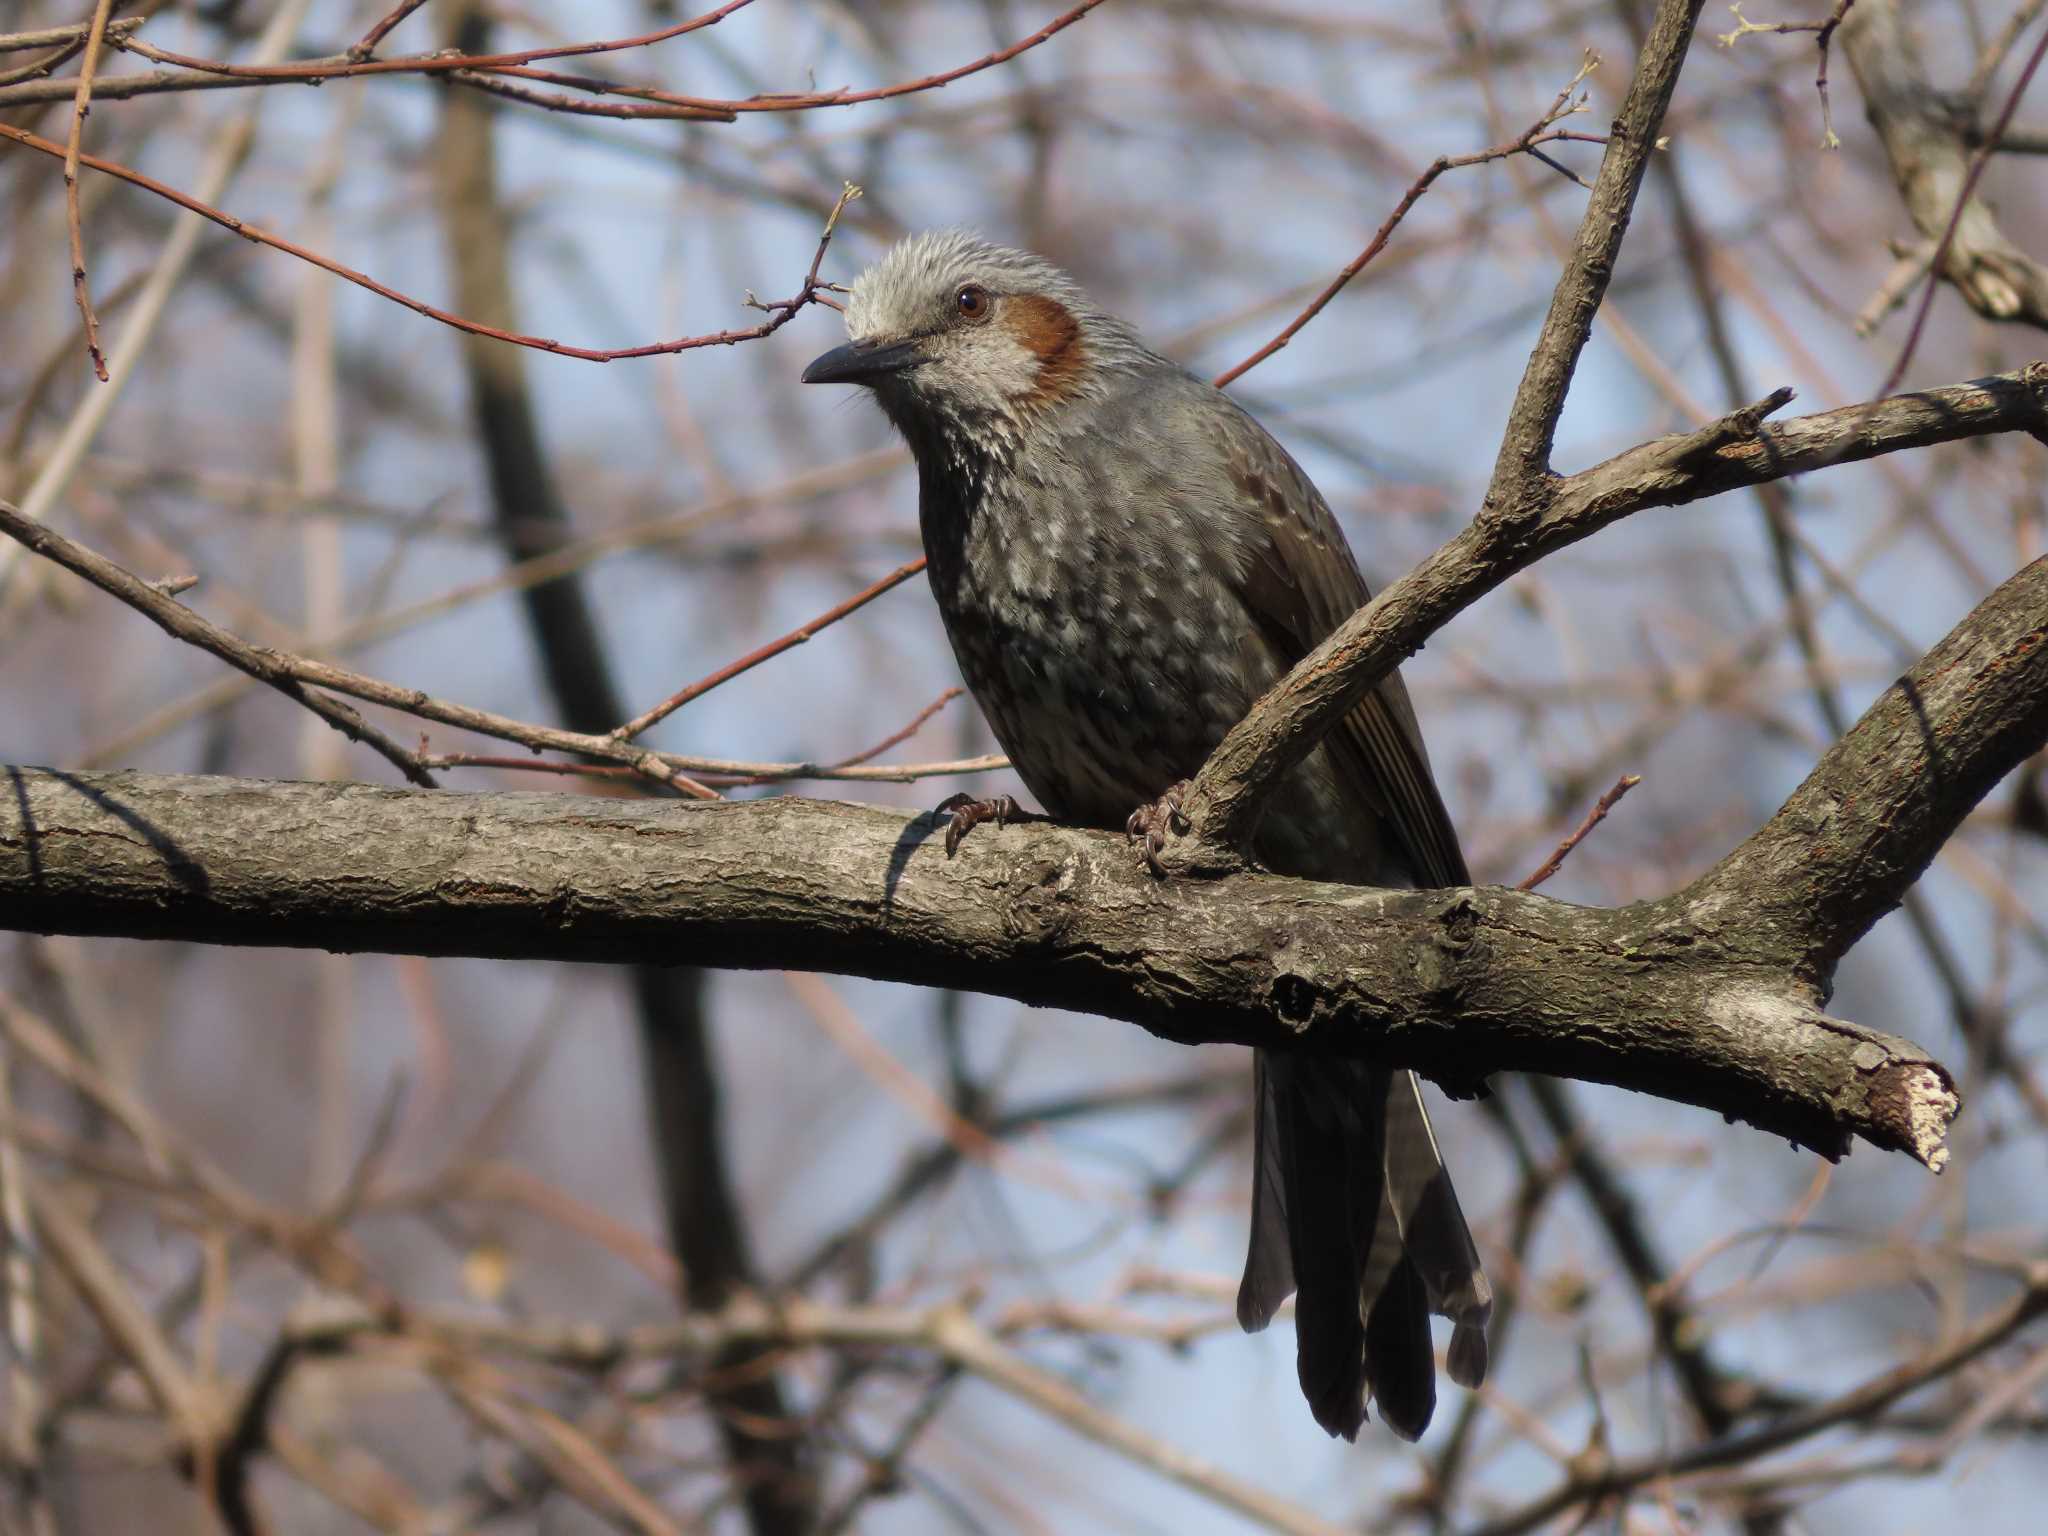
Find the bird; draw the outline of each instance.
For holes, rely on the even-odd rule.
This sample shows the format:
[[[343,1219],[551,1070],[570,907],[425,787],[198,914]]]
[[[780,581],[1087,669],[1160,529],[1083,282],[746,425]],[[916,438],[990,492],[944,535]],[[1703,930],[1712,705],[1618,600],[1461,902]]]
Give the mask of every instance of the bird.
[[[853,282],[843,304],[848,341],[810,362],[803,383],[863,385],[908,445],[918,470],[920,531],[930,586],[963,679],[1027,789],[1055,820],[1132,833],[1154,862],[1181,787],[1260,696],[1371,596],[1330,506],[1282,445],[1228,395],[1156,352],[1051,262],[956,228],[905,237]],[[1435,1410],[1436,1372],[1429,1313],[1449,1319],[1448,1374],[1468,1389],[1484,1380],[1491,1293],[1412,1072],[1347,1058],[1263,1049],[1254,1058],[1254,1193],[1237,1320],[1257,1333],[1294,1292],[1298,1380],[1316,1421],[1331,1435],[1355,1440],[1372,1404],[1395,1435],[1419,1439]],[[1385,887],[1449,887],[1471,883],[1403,682],[1392,674],[1273,792],[1251,853],[1278,874]],[[954,799],[947,848],[974,822],[1016,815],[1014,801]]]

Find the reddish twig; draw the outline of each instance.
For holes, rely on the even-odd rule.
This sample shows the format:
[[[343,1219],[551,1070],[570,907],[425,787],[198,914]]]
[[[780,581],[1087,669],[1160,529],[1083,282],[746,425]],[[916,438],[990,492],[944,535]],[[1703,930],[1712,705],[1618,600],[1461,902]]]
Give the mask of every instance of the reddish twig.
[[[1837,0],[1837,4],[1829,17],[1820,27],[1817,39],[1818,62],[1816,85],[1823,116],[1823,147],[1829,149],[1838,148],[1840,140],[1833,130],[1828,74],[1832,38],[1856,0]]]
[[[1833,129],[1828,73],[1831,41],[1856,0],[1837,0],[1831,13],[1821,21],[1755,23],[1743,16],[1740,4],[1730,4],[1737,23],[1735,29],[1720,35],[1716,39],[1723,48],[1730,48],[1742,37],[1753,34],[1788,34],[1811,31],[1817,34],[1818,69],[1815,82],[1822,110],[1824,131],[1822,145],[1825,150],[1838,148],[1840,142]]]
[[[446,76],[450,82],[546,110],[601,117],[632,120],[736,121],[736,114],[728,110],[658,102],[616,102],[582,100],[564,94],[521,86],[501,77],[505,74],[543,74],[547,72],[510,71],[459,71]],[[638,89],[613,87],[600,83],[580,88],[604,90],[611,94],[640,95]],[[557,77],[573,81],[577,77]]]
[[[811,270],[799,292],[790,299],[753,304],[770,315],[761,325],[631,347],[605,350],[573,347],[552,339],[525,335],[465,319],[392,288],[320,254],[202,202],[126,166],[82,153],[80,163],[171,201],[243,237],[295,257],[424,316],[461,331],[580,360],[604,363],[764,339],[789,322],[801,309],[818,301],[817,266],[839,212],[859,190],[848,184],[830,216]],[[7,123],[0,123],[0,136],[62,159],[64,147]]]
[[[22,515],[16,508],[0,500],[0,533],[19,541],[34,552],[73,572],[137,610],[172,636],[205,651],[299,703],[349,739],[370,747],[391,762],[408,780],[426,789],[437,785],[417,757],[371,725],[352,707],[291,673],[285,657],[266,648],[252,646],[160,592],[155,585]]]
[[[614,729],[610,734],[615,741],[629,741],[692,700],[768,660],[811,639],[816,634],[923,570],[927,562],[921,557],[903,565],[825,613],[680,690],[651,709]]]
[[[943,691],[939,697],[921,710],[903,727],[865,750],[829,765],[835,770],[857,766],[867,762],[914,736],[928,721],[947,705],[964,694],[965,690],[959,686],[952,686]]]
[[[1960,220],[1991,157],[1998,146],[2048,48],[2048,32],[2037,43],[1999,115],[1997,122],[1973,157],[1941,237],[1932,256],[1915,314],[1901,353],[1876,395],[1880,399],[1891,395],[1900,384],[1918,344]]]
[[[1604,794],[1576,829],[1558,844],[1546,861],[1533,873],[1518,884],[1517,889],[1531,892],[1556,874],[1566,859],[1628,792],[1641,782],[1641,775],[1628,774],[1620,778],[1612,788]]]
[[[1540,152],[1540,145],[1562,141],[1606,143],[1604,136],[1556,129],[1552,125],[1584,106],[1570,103],[1571,93],[1598,63],[1597,55],[1589,55],[1586,63],[1539,120],[1515,140],[1467,155],[1439,157],[1419,175],[1364,249],[1300,313],[1263,347],[1212,380],[1221,389],[1287,346],[1388,244],[1394,231],[1434,182],[1444,173],[1526,152],[1583,186],[1584,181],[1566,167]]]
[[[119,45],[142,58],[215,79],[318,84],[328,80],[375,74],[521,73],[534,61],[637,49],[714,23],[751,2],[733,0],[727,5],[685,23],[633,38],[535,49],[506,54],[468,55],[458,51],[384,59],[348,55],[276,65],[245,66],[174,53],[131,38]],[[912,80],[866,90],[765,94],[734,100],[688,97],[648,87],[633,87],[595,80],[580,88],[638,97],[703,117],[724,119],[741,112],[791,112],[867,103],[933,90],[1005,63],[1067,29],[1104,1],[1085,0],[1027,37],[958,67]],[[148,91],[189,88],[183,80],[175,77],[148,83]]]
[[[730,0],[724,5],[683,22],[633,37],[554,46],[495,55],[466,55],[456,50],[384,60],[352,57],[354,50],[340,58],[271,65],[239,65],[171,52],[130,37],[119,44],[125,50],[152,61],[214,75],[255,80],[314,81],[380,73],[433,73],[453,70],[523,65],[539,60],[617,52],[642,48],[714,25],[754,2],[750,0]],[[401,6],[356,47],[369,48],[416,7]]]
[[[924,708],[905,726],[863,751],[822,767],[825,773],[836,774],[867,763],[884,752],[912,737],[938,712],[966,691],[955,685],[947,689],[935,700]],[[780,778],[760,775],[748,776],[732,776],[710,775],[703,781],[720,788],[750,787],[786,781],[787,776]]]
[[[940,88],[971,75],[1004,64],[1078,22],[1104,0],[1086,0],[1022,40],[959,67],[911,81],[864,91],[839,90],[835,92],[766,94],[747,99],[721,102],[672,97],[677,104],[721,107],[740,112],[777,112],[862,104]]]
[[[349,59],[355,63],[368,60],[382,41],[391,31],[424,5],[427,0],[403,0],[368,30],[348,52]]]
[[[85,263],[78,180],[84,122],[89,110],[93,82],[113,0],[97,0],[85,39],[82,61],[74,98],[74,110],[63,155],[67,223],[75,300],[81,316],[88,352],[97,380],[108,383],[109,374],[99,342],[97,320],[91,303]]]

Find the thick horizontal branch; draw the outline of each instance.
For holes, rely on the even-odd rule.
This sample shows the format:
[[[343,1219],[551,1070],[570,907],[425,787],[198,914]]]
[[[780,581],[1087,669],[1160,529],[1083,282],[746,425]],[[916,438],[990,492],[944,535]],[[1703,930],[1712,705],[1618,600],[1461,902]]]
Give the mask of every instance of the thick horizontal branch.
[[[1134,1020],[1168,1039],[1368,1055],[1468,1092],[1492,1071],[1525,1070],[1616,1084],[1720,1111],[1836,1157],[1856,1134],[1939,1167],[1957,1101],[1949,1075],[1913,1044],[1822,1013],[1835,961],[1907,888],[1998,778],[2048,743],[2048,558],[2016,572],[1876,702],[1765,826],[1694,884],[1659,901],[1603,912],[1510,890],[1386,891],[1243,874],[1159,885],[1114,835],[1034,824],[982,832],[949,862],[930,818],[827,802],[637,803],[545,795],[467,795],[349,786],[7,768],[0,792],[0,926],[31,931],[410,953],[812,969],[980,991]],[[1693,449],[1740,473],[1755,444],[1702,444]],[[1842,448],[1830,431],[1785,437],[1785,456]]]
[[[1232,730],[1197,778],[1184,803],[1198,839],[1213,848],[1248,847],[1266,792],[1384,677],[1453,616],[1533,562],[1642,509],[1680,504],[1813,470],[1965,438],[2017,430],[2048,439],[2048,363],[2037,362],[2013,372],[1767,425],[1762,419],[1791,398],[1786,389],[1692,433],[1645,443],[1567,478],[1549,479],[1521,502],[1491,506],[1407,575],[1392,583],[1313,651]]]
[[[1501,889],[1398,893],[1245,874],[1160,888],[1114,836],[1038,825],[982,834],[948,862],[926,817],[800,800],[687,806],[534,795],[466,796],[339,786],[13,769],[0,804],[0,926],[39,931],[432,954],[794,967],[977,990],[1134,1020],[1168,1038],[1369,1054],[1466,1091],[1493,1070],[1528,1070],[1614,1083],[1714,1109],[1838,1156],[1853,1133],[1939,1166],[1956,1101],[1948,1074],[1911,1044],[1821,1013],[1835,959],[1907,888],[1990,785],[2048,741],[2048,560],[2037,560],[1993,593],[1865,714],[1769,823],[1697,883],[1661,901],[1604,912]]]
[[[1705,1106],[1838,1156],[1853,1131],[1892,1147],[1915,1147],[1916,1135],[1867,1091],[1875,1071],[1944,1076],[1911,1044],[1820,1015],[1768,945],[1731,923],[1699,935],[1681,898],[1608,913],[1505,890],[1409,892],[1314,884],[1249,873],[1161,890],[1114,835],[1037,825],[978,835],[948,862],[930,818],[792,797],[748,804],[633,802],[534,794],[471,795],[346,785],[9,769],[0,792],[0,926],[31,931],[420,954],[808,969],[987,992],[1133,1020],[1169,1039],[1376,1054],[1469,1093],[1485,1072],[1523,1069],[1610,1082]]]

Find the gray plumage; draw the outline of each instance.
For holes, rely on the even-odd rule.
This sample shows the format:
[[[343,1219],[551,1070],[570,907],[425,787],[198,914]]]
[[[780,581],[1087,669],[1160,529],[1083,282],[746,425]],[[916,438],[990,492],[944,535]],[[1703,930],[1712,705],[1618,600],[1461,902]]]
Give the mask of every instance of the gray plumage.
[[[1055,818],[1112,829],[1195,771],[1251,703],[1370,596],[1328,505],[1286,451],[1227,396],[1158,355],[1045,260],[947,230],[904,240],[855,283],[846,308],[850,342],[812,363],[805,381],[864,383],[908,442],[920,468],[920,525],[933,591],[964,678],[1026,785]],[[1491,1297],[1412,1076],[1351,1061],[1263,1052],[1256,1056],[1255,1190],[1239,1322],[1257,1331],[1296,1290],[1298,1374],[1319,1424],[1354,1438],[1370,1395],[1397,1434],[1419,1437],[1435,1406],[1430,1310],[1454,1322],[1448,1369],[1467,1387],[1483,1378]],[[1255,845],[1259,859],[1283,874],[1378,885],[1464,885],[1469,879],[1402,684],[1392,676],[1274,793]]]

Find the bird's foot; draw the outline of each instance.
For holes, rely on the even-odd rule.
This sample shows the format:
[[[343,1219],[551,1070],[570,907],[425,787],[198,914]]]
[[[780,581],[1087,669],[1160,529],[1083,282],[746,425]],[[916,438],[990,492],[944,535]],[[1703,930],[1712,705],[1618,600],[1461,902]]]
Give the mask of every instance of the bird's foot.
[[[1166,845],[1169,836],[1190,831],[1191,823],[1182,810],[1182,801],[1190,783],[1184,780],[1168,788],[1159,799],[1135,810],[1127,820],[1126,829],[1128,840],[1142,845],[1142,855],[1147,867],[1156,877],[1165,878],[1167,871],[1159,856]]]
[[[1013,819],[1021,819],[1023,814],[1014,798],[1002,795],[987,799],[978,799],[966,793],[959,793],[950,797],[935,808],[934,815],[950,817],[944,845],[948,859],[955,854],[962,839],[976,826],[986,821],[992,821],[1000,828]]]

